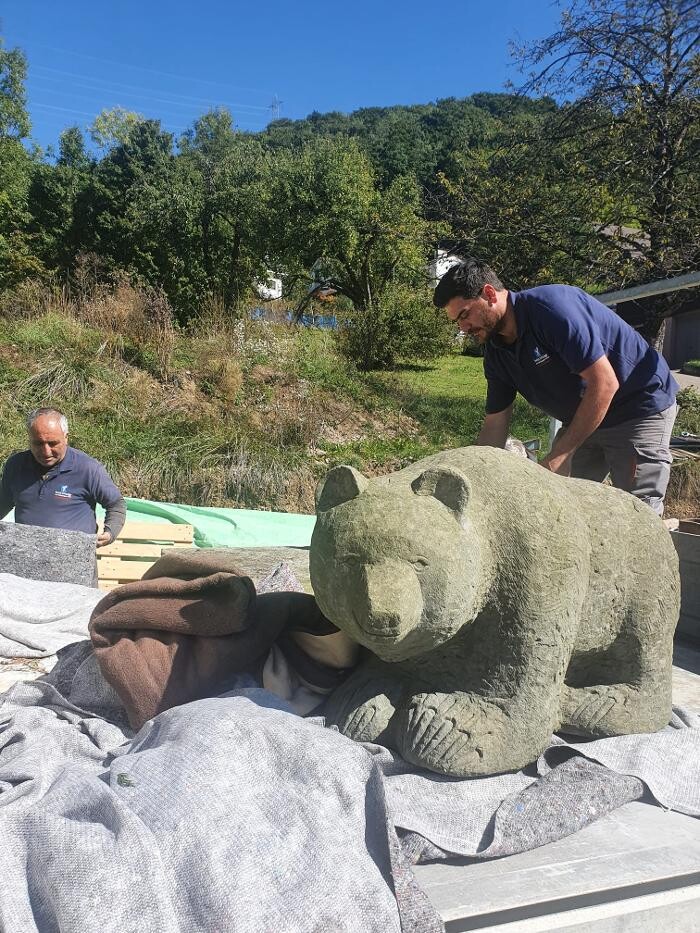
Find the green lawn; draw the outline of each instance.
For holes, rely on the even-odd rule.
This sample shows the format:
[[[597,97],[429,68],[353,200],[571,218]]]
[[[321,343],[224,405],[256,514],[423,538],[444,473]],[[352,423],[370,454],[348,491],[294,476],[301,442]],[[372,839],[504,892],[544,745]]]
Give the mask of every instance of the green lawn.
[[[403,370],[398,377],[408,398],[407,410],[424,424],[438,444],[450,446],[472,443],[478,433],[483,418],[486,387],[482,359],[455,354],[439,359],[434,366]],[[518,397],[510,434],[522,440],[538,438],[544,443],[548,434],[548,418]]]
[[[404,435],[396,438],[379,437],[326,448],[335,462],[349,462],[360,467],[374,464],[379,467],[391,461],[397,466],[441,449],[471,444],[477,436],[483,416],[486,386],[481,358],[464,356],[456,352],[428,364],[405,366],[391,373],[373,373],[366,377],[368,389],[383,399],[388,407],[402,411],[419,423],[422,437]],[[515,408],[511,434],[522,440],[539,439],[544,446],[548,436],[548,418],[518,397]]]

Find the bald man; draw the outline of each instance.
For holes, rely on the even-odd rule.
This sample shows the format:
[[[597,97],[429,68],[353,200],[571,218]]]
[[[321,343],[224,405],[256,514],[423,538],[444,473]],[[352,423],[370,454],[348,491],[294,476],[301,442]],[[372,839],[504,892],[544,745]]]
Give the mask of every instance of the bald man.
[[[97,536],[97,547],[112,543],[122,528],[127,514],[124,499],[103,465],[85,453],[68,445],[68,420],[60,410],[52,408],[39,408],[30,412],[26,419],[30,449],[12,455],[6,462],[0,482],[0,520],[14,507],[16,523],[68,530],[76,530],[95,535],[97,528],[95,507],[98,502],[105,510],[104,531]]]

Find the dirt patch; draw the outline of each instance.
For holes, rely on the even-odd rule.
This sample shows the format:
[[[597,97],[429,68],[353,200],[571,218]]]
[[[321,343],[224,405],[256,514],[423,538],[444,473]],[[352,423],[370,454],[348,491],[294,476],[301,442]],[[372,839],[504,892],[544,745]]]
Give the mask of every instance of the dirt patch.
[[[288,373],[277,369],[269,365],[257,364],[250,369],[247,377],[250,382],[256,385],[265,385],[290,386],[298,382],[295,378]]]
[[[24,362],[24,359],[18,348],[14,345],[0,345],[0,361],[7,363],[14,366]]]
[[[319,408],[321,420],[319,426],[319,439],[328,443],[341,444],[357,442],[369,437],[380,435],[388,439],[404,435],[416,436],[421,433],[420,424],[414,419],[402,412],[382,413],[373,413],[362,410],[348,402],[338,400],[325,395]]]

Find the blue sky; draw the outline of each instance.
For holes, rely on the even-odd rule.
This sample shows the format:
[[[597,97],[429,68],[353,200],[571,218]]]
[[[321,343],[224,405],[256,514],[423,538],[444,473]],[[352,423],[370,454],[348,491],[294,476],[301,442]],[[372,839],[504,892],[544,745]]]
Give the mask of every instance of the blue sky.
[[[28,101],[34,138],[41,146],[55,144],[62,129],[75,123],[85,128],[99,111],[118,105],[161,120],[165,128],[178,134],[211,106],[228,106],[241,130],[260,130],[271,120],[275,100],[283,117],[298,119],[315,110],[349,112],[361,107],[421,103],[449,96],[462,97],[478,91],[502,91],[508,78],[518,79],[509,59],[508,42],[550,34],[558,22],[559,10],[550,0],[463,0],[450,4],[356,0],[350,4],[301,0],[296,3],[212,0],[4,0],[0,9],[0,32],[7,48],[21,47],[29,58]]]

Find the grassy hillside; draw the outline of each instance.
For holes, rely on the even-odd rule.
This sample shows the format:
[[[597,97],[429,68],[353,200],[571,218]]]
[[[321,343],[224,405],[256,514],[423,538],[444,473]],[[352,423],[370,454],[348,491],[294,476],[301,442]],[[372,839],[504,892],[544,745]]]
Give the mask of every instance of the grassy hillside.
[[[471,443],[475,437],[483,410],[484,382],[480,359],[454,353],[428,365],[407,366],[391,373],[360,373],[337,353],[332,333],[205,315],[184,332],[177,330],[156,297],[125,286],[78,303],[43,293],[0,307],[0,463],[12,451],[26,446],[23,414],[34,406],[52,404],[69,413],[72,443],[104,461],[125,494],[163,501],[312,512],[315,483],[332,464],[350,463],[369,474],[388,472],[440,448]],[[548,420],[525,403],[517,402],[513,436],[546,440]]]

